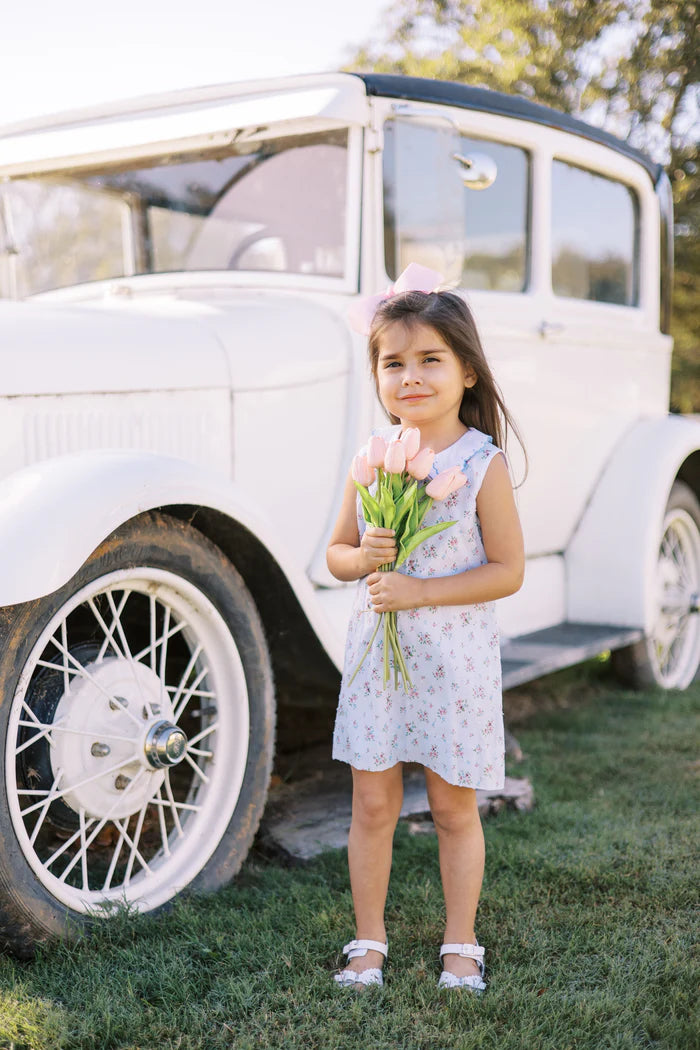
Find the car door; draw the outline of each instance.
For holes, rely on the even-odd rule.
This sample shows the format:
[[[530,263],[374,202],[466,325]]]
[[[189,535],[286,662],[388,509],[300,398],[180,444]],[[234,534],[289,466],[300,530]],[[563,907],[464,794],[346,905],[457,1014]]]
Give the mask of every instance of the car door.
[[[392,103],[385,110],[382,169],[384,216],[383,268],[390,281],[412,260],[441,271],[447,284],[460,289],[474,313],[486,354],[523,439],[529,462],[527,481],[515,491],[525,535],[528,570],[522,591],[501,603],[509,633],[546,626],[565,619],[565,582],[562,556],[598,478],[618,439],[641,413],[661,411],[667,388],[667,346],[658,332],[658,274],[651,239],[659,223],[650,177],[637,163],[599,144],[544,126],[481,111]],[[526,460],[513,435],[507,449],[515,483],[523,480]],[[465,176],[470,170],[488,176],[472,183]]]

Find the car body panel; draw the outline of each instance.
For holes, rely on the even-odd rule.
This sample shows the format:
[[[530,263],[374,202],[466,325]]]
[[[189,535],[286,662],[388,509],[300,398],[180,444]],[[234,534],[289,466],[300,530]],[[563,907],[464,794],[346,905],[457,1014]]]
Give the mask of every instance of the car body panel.
[[[293,553],[286,547],[279,529],[269,521],[248,495],[233,484],[223,487],[218,473],[173,457],[128,450],[97,450],[56,457],[27,467],[0,480],[0,547],[3,551],[3,570],[0,580],[0,607],[32,600],[52,592],[70,579],[96,547],[120,524],[146,511],[184,505],[218,510],[253,533],[276,561],[292,587],[302,609],[327,652],[337,662],[341,660],[340,641],[314,603],[313,589]]]
[[[664,418],[638,420],[618,444],[596,485],[589,503],[565,555],[566,567],[567,619],[643,628],[649,634],[654,624],[657,580],[656,567],[662,532],[663,513],[673,482],[686,459],[700,448],[700,420],[668,415]]]

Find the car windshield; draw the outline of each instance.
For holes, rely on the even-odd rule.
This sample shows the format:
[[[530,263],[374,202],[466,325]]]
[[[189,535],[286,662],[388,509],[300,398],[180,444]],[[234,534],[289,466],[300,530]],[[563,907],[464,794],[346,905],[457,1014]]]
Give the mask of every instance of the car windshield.
[[[230,146],[213,154],[202,152],[117,165],[70,175],[32,177],[9,181],[1,188],[5,249],[0,274],[2,296],[19,298],[61,287],[137,274],[217,270],[261,271],[343,277],[345,265],[345,233],[348,131],[344,129]]]

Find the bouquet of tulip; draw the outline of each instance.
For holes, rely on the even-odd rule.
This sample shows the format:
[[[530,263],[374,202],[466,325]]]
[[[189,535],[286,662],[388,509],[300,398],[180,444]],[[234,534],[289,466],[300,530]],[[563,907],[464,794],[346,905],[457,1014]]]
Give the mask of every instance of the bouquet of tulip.
[[[440,500],[465,485],[466,477],[457,467],[443,471],[427,484],[419,487],[429,474],[436,454],[431,448],[420,449],[420,430],[410,427],[397,439],[387,444],[380,436],[371,436],[366,455],[356,455],[352,465],[352,476],[362,502],[364,518],[368,525],[394,530],[398,555],[395,562],[382,565],[379,571],[391,571],[399,567],[422,542],[453,525],[454,521],[441,523],[421,528],[425,515],[436,499]],[[400,675],[405,692],[412,685],[399,640],[395,612],[380,613],[371,639],[349,681],[353,681],[370,649],[382,624],[384,628],[384,665],[383,682],[385,689],[390,679],[389,651],[393,654],[394,688],[398,688]],[[377,481],[374,495],[370,494],[368,487]]]

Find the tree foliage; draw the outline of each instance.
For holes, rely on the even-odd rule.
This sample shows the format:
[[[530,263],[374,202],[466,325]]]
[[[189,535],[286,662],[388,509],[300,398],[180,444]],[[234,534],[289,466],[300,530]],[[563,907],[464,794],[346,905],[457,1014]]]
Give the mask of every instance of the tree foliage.
[[[671,404],[676,411],[700,411],[700,325],[697,308],[699,290],[700,176],[696,160],[700,95],[700,62],[697,45],[698,4],[692,0],[398,0],[387,9],[385,39],[365,44],[346,68],[361,71],[387,72],[463,82],[526,97],[574,115],[614,133],[667,166],[674,190],[676,259],[672,330],[674,346]]]

